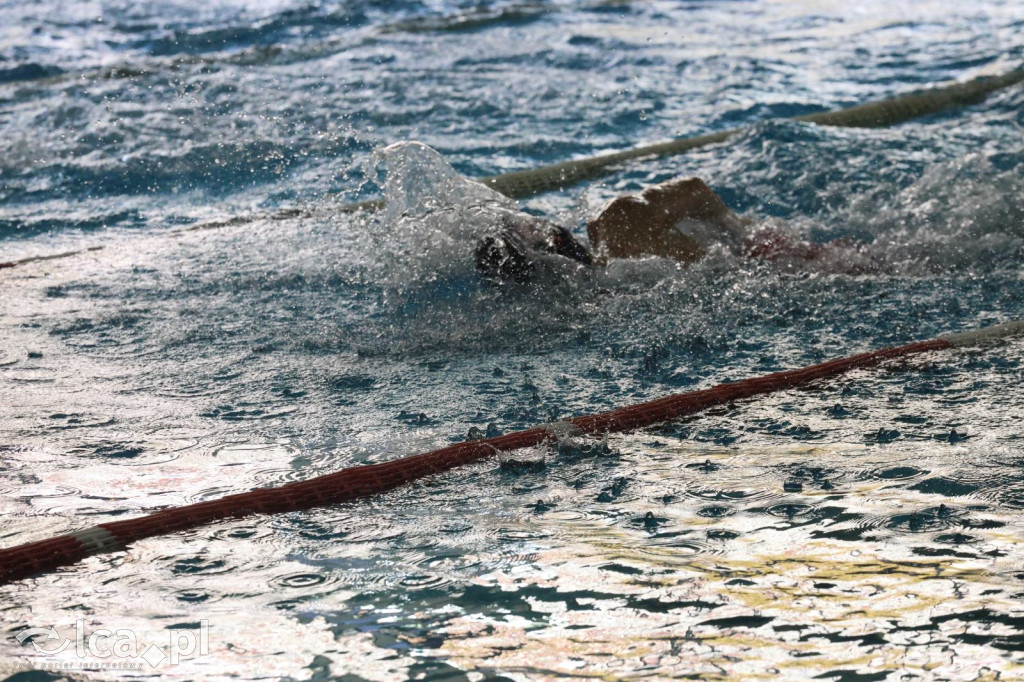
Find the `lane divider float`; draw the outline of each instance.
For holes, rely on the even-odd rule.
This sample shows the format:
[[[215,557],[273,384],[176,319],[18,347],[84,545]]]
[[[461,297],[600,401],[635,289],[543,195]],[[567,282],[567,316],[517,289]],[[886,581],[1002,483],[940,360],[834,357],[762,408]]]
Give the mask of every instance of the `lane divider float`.
[[[553,441],[567,431],[590,435],[631,431],[695,413],[717,405],[798,387],[856,369],[874,366],[886,360],[957,347],[982,345],[1024,334],[1024,321],[1016,321],[971,331],[944,335],[932,340],[878,350],[789,371],[780,372],[667,397],[598,414],[582,416],[497,437],[459,443],[433,451],[378,464],[355,466],[308,480],[276,487],[262,488],[213,500],[166,509],[141,517],[107,523],[47,539],[0,550],[0,585],[53,571],[93,555],[119,551],[144,538],[171,534],[211,523],[257,515],[280,514],[343,503],[380,494],[416,480],[508,452]]]

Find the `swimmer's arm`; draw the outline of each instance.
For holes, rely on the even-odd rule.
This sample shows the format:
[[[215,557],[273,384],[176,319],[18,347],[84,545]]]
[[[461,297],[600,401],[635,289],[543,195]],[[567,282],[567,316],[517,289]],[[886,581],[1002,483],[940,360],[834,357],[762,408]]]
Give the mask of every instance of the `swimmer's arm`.
[[[647,188],[640,196],[625,196],[617,198],[606,206],[599,216],[588,223],[588,236],[599,259],[655,256],[671,258],[687,263],[700,259],[705,251],[694,239],[680,232],[676,227],[683,220],[694,220],[720,227],[724,233],[732,232],[736,226],[748,225],[750,220],[736,214],[702,181],[696,178],[671,181]]]
[[[609,258],[638,258],[649,256],[672,258],[682,262],[692,262],[703,256],[703,251],[695,240],[677,230],[666,230],[648,204],[635,197],[628,196],[617,199],[607,206],[598,217],[590,221],[587,226],[588,236],[597,261],[602,264]]]

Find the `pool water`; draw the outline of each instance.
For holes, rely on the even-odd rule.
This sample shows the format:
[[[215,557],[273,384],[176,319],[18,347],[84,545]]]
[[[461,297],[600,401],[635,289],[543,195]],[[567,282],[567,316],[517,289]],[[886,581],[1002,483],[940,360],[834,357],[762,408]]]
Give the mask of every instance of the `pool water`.
[[[463,440],[1024,316],[1024,89],[1017,85],[978,104],[884,130],[826,128],[784,119],[1021,66],[1024,6],[1019,3],[751,2],[292,2],[62,3],[0,4],[0,262],[97,246],[102,250],[0,270],[0,546],[10,546],[109,521],[420,452]],[[2,587],[0,672],[19,678],[551,679],[556,678],[1010,679],[1022,675],[1024,640],[1024,345],[1012,342],[987,349],[937,352],[605,440],[568,439],[530,455],[545,465],[514,470],[486,461],[355,504],[237,521],[147,540],[45,576]],[[689,268],[658,260],[616,262],[590,274],[549,269],[533,287],[483,287],[473,270],[472,249],[503,209],[525,210],[570,226],[577,234],[607,199],[674,177],[700,175],[735,209],[814,242],[846,236],[869,245],[801,268],[741,259],[721,250]],[[603,179],[511,204],[466,179],[737,125],[750,127],[733,140],[679,157],[631,163]],[[122,629],[169,654],[169,631],[208,632],[208,651],[116,672],[98,667],[115,658],[40,653],[14,636],[32,626],[73,636],[78,622],[86,633]],[[389,206],[377,214],[343,213],[343,203],[386,195]]]

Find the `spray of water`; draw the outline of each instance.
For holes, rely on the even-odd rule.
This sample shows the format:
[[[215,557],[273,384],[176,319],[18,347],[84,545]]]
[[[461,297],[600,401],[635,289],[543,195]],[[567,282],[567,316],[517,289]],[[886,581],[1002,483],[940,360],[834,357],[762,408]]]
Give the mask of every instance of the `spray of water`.
[[[763,217],[750,226],[751,232],[769,231],[796,242],[813,241],[815,232],[843,237],[813,258],[784,257],[768,262],[748,259],[726,245],[711,248],[701,263],[684,265],[666,259],[616,260],[601,268],[580,268],[558,257],[541,258],[537,277],[527,286],[489,286],[479,281],[474,270],[474,249],[480,238],[500,231],[503,217],[518,211],[517,203],[483,185],[460,175],[438,152],[419,142],[404,142],[377,150],[372,159],[386,199],[386,209],[367,220],[364,262],[369,263],[383,292],[384,308],[363,351],[372,354],[448,348],[536,347],[554,339],[632,320],[633,328],[652,327],[651,336],[666,336],[662,317],[675,318],[671,333],[697,337],[714,328],[731,328],[747,317],[754,298],[759,315],[767,315],[801,287],[790,281],[791,274],[816,277],[864,277],[915,276],[997,267],[1015,261],[1024,246],[1024,209],[1017,198],[1024,195],[1024,182],[1013,172],[997,170],[986,156],[973,153],[955,161],[931,166],[918,180],[900,189],[887,185],[851,198],[847,205],[830,216],[786,220]]]

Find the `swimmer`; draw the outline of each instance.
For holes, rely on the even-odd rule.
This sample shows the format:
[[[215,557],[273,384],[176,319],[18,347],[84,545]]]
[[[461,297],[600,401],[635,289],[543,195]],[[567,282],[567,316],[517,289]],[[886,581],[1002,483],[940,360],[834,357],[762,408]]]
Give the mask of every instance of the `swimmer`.
[[[476,268],[482,279],[493,282],[528,282],[536,267],[536,253],[560,257],[585,267],[607,264],[608,260],[659,257],[689,263],[699,260],[714,246],[718,245],[741,257],[792,263],[819,259],[838,248],[858,248],[857,244],[846,238],[818,245],[798,240],[766,227],[755,228],[755,220],[735,213],[700,179],[691,178],[671,181],[647,188],[639,195],[627,195],[611,200],[586,227],[592,251],[575,239],[567,229],[548,221],[524,214],[506,214],[502,219],[499,235],[483,238],[476,247]]]

